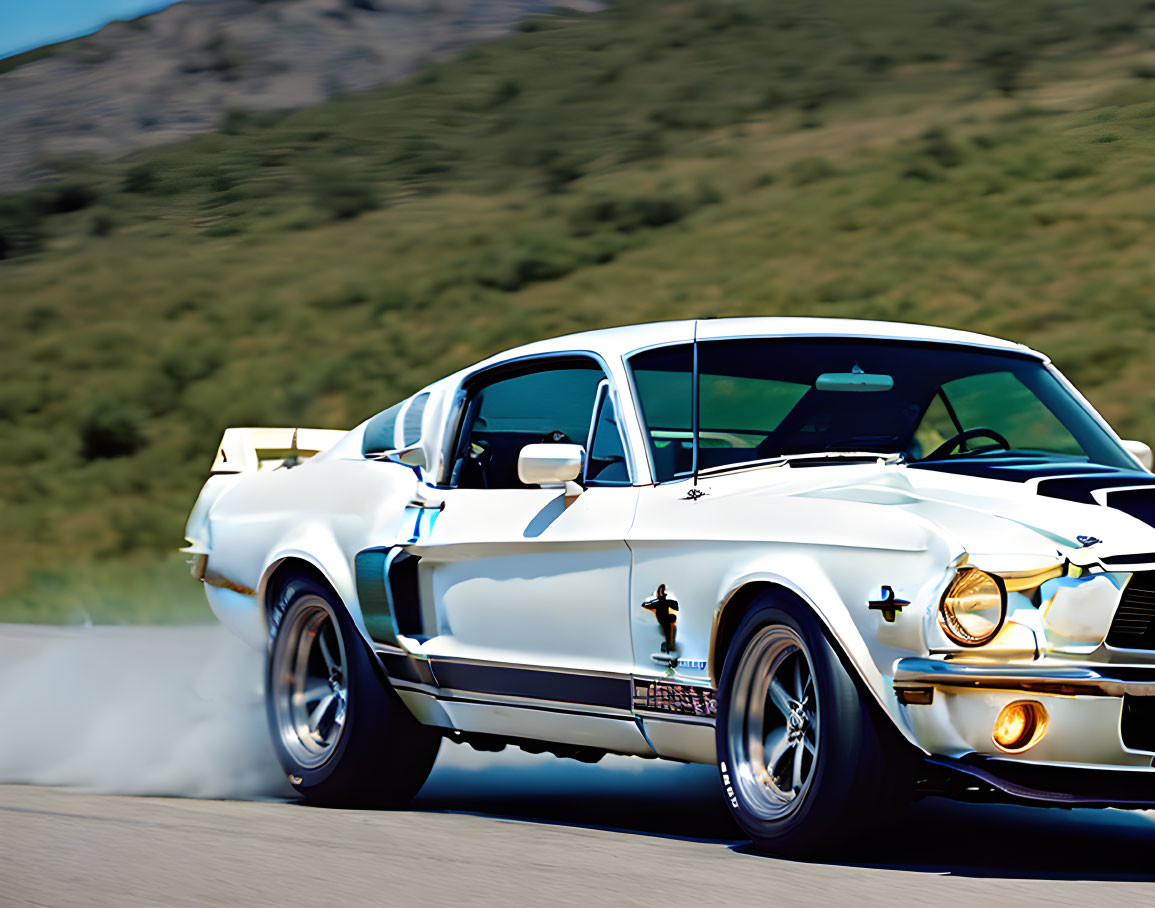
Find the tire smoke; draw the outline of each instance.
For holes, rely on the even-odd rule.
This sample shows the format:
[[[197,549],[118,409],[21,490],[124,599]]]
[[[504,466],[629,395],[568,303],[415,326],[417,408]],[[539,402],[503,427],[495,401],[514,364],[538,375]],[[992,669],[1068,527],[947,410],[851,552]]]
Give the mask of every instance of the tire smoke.
[[[108,794],[227,799],[294,798],[269,741],[263,698],[264,657],[218,625],[183,627],[57,627],[0,624],[0,783],[64,786]],[[597,766],[509,749],[485,754],[446,741],[429,779],[412,806],[419,810],[467,811],[659,832],[666,835],[736,838],[713,768],[607,755]]]
[[[218,798],[259,798],[292,795],[269,743],[261,693],[264,658],[218,626],[169,628],[123,627],[67,628],[9,625],[0,629],[0,782],[69,786],[107,793]]]

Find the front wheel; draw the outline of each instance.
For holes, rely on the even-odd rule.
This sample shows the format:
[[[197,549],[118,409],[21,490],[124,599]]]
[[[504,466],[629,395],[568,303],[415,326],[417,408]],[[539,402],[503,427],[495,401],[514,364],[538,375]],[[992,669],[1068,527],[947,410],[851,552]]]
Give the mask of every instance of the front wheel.
[[[719,687],[717,746],[722,780],[733,816],[761,850],[781,854],[806,855],[838,849],[901,803],[901,772],[886,756],[870,711],[812,614],[798,602],[767,598],[754,605],[739,627],[727,654]]]
[[[293,788],[307,801],[330,806],[402,806],[414,796],[429,775],[439,747],[440,735],[417,722],[373,666],[373,658],[341,603],[327,585],[311,577],[294,577],[282,586],[271,608],[272,637],[266,675],[266,710],[274,748]]]

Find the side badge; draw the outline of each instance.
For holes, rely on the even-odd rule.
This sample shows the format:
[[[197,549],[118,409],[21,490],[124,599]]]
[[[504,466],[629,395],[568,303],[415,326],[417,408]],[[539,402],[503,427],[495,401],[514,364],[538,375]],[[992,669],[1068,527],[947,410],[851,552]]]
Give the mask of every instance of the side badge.
[[[676,629],[678,602],[669,596],[665,584],[660,584],[657,589],[654,597],[641,603],[643,608],[653,612],[664,636],[660,654],[655,654],[651,657],[654,661],[668,665],[672,668],[677,666],[678,662],[676,655]]]
[[[906,606],[910,604],[909,601],[897,598],[892,587],[888,586],[881,586],[881,593],[882,597],[880,600],[868,601],[868,609],[881,611],[883,619],[889,623],[893,623],[896,619],[897,614]]]

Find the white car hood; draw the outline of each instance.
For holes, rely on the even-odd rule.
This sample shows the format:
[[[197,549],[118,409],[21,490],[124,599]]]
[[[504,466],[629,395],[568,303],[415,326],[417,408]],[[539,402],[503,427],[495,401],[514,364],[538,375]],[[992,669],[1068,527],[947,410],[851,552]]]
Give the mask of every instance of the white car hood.
[[[997,570],[1027,569],[1068,559],[1085,566],[1107,558],[1107,567],[1155,562],[1155,528],[1125,511],[1097,503],[1092,492],[1104,489],[1150,484],[1150,489],[1134,493],[1155,498],[1155,477],[1123,471],[1108,473],[1060,490],[1085,500],[1077,501],[1054,497],[1056,485],[1034,478],[1022,482],[889,464],[861,464],[850,466],[786,467],[802,485],[793,495],[867,503],[911,512],[926,520],[974,556],[984,556],[984,563]]]

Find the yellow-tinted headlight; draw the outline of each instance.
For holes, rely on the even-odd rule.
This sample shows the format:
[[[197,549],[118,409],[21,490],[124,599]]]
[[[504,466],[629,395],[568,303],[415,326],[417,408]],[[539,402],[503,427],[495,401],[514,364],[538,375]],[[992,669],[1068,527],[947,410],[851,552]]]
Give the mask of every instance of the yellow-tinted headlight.
[[[960,568],[956,577],[945,592],[939,610],[939,622],[947,636],[956,643],[966,646],[980,646],[988,642],[996,635],[1004,620],[1006,609],[1006,597],[1005,588],[999,579],[974,567],[965,566]]]

